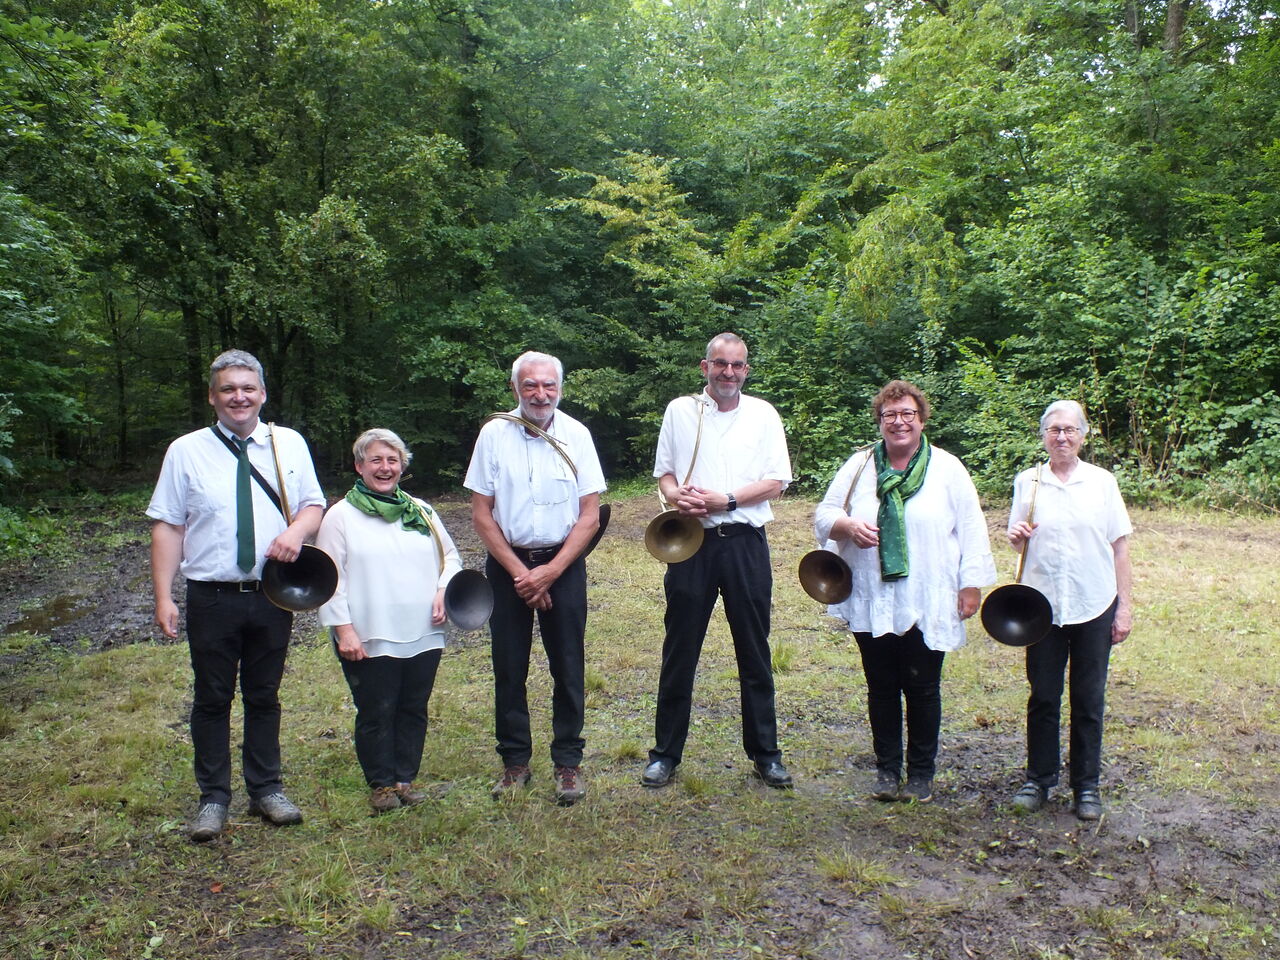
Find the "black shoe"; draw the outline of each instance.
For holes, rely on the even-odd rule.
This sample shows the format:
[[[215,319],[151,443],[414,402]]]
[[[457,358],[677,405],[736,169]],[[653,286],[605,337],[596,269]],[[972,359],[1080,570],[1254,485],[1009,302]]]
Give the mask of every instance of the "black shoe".
[[[1099,792],[1095,789],[1085,789],[1076,792],[1075,799],[1075,811],[1078,818],[1083,821],[1095,821],[1100,819],[1103,813],[1103,806]]]
[[[300,809],[290,801],[282,791],[265,796],[251,799],[248,805],[248,813],[261,817],[276,826],[292,825],[301,823],[303,819]]]
[[[909,776],[907,781],[900,790],[899,798],[904,801],[919,803],[928,803],[933,799],[932,779],[919,776]]]
[[[189,836],[192,841],[199,842],[205,842],[215,839],[223,831],[228,814],[228,805],[220,803],[210,802],[202,805],[191,825]]]
[[[898,801],[901,783],[899,775],[886,771],[878,771],[871,793],[872,798],[881,801]]]
[[[1012,799],[1011,804],[1015,812],[1029,814],[1039,811],[1044,805],[1047,800],[1048,791],[1041,785],[1032,781],[1028,781],[1017,791]]]
[[[643,771],[641,782],[647,788],[660,788],[669,784],[674,776],[675,764],[665,759],[658,759],[648,764]]]
[[[757,761],[754,765],[755,773],[767,786],[777,789],[789,789],[793,787],[793,779],[781,761],[763,762]]]

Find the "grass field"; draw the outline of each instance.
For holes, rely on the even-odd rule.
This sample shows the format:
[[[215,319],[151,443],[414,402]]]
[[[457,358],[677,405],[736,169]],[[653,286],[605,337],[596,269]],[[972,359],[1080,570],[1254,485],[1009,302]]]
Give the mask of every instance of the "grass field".
[[[741,749],[736,674],[724,617],[716,614],[700,669],[690,742],[675,785],[646,792],[637,780],[650,741],[661,639],[663,569],[638,542],[653,498],[617,502],[612,529],[590,561],[587,745],[588,800],[567,810],[551,803],[549,684],[540,652],[531,671],[535,748],[533,788],[513,802],[492,802],[491,680],[485,635],[458,635],[441,661],[424,764],[427,804],[374,818],[350,741],[351,699],[332,654],[309,621],[300,627],[283,687],[286,787],[307,815],[302,827],[275,830],[247,817],[238,795],[229,832],[213,845],[190,844],[184,830],[195,803],[186,720],[191,687],[185,648],[138,637],[102,652],[76,653],[29,630],[5,633],[0,688],[0,955],[27,958],[557,957],[574,958],[1256,958],[1280,955],[1280,773],[1280,659],[1276,658],[1280,520],[1134,510],[1137,620],[1134,635],[1113,656],[1103,784],[1109,812],[1099,824],[1081,825],[1060,796],[1038,816],[1016,818],[1004,803],[1021,781],[1024,688],[1020,654],[971,631],[970,645],[947,659],[937,801],[927,806],[876,803],[865,796],[872,761],[861,671],[853,642],[799,590],[793,568],[810,543],[811,503],[786,500],[770,533],[776,574],[773,634],[781,740],[798,789],[775,793],[754,782]],[[95,531],[115,539],[107,565],[141,561],[138,527]],[[133,597],[146,584],[114,574],[103,581]],[[464,510],[441,507],[454,532],[465,530]],[[1011,577],[1011,555],[996,545],[1002,576]]]

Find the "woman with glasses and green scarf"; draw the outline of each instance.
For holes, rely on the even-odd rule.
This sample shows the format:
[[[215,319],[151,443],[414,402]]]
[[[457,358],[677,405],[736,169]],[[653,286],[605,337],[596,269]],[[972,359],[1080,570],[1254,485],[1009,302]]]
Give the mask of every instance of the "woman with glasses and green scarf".
[[[445,640],[444,587],[461,566],[458,552],[432,507],[400,490],[399,481],[412,456],[401,439],[388,429],[370,429],[359,436],[352,449],[358,478],[351,490],[325,514],[315,543],[333,558],[340,574],[334,597],[319,610],[320,624],[330,627],[356,710],[354,734],[357,756],[371,791],[370,803],[378,814],[423,801],[424,797],[412,784],[420,768],[428,720],[427,708]]]
[[[845,621],[858,642],[868,686],[868,709],[877,769],[871,793],[877,799],[928,802],[931,798],[941,718],[940,680],[945,652],[957,649],[966,641],[964,621],[979,609],[980,587],[992,583],[996,574],[986,524],[972,480],[959,459],[929,444],[923,432],[930,413],[929,403],[918,386],[896,379],[885,385],[872,400],[872,411],[882,439],[854,453],[837,474],[816,513],[815,529],[819,542],[831,541],[852,570],[852,593],[846,601],[831,606],[828,613]],[[905,755],[902,736],[904,700],[907,735]]]

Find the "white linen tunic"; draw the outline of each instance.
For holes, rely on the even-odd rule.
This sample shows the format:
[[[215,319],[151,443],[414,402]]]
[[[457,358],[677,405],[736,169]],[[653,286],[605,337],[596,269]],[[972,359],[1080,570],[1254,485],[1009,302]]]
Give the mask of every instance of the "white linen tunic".
[[[954,456],[931,445],[930,461],[924,482],[916,494],[905,501],[909,575],[899,580],[882,582],[878,548],[859,548],[850,540],[837,541],[838,551],[852,569],[853,593],[844,603],[829,606],[828,613],[845,621],[851,631],[880,636],[891,634],[901,635],[918,625],[927,646],[934,651],[953,651],[963,646],[967,635],[957,608],[959,589],[992,584],[996,575],[986,524],[975,487],[964,465]],[[815,515],[815,532],[820,543],[826,542],[836,521],[845,515],[842,508],[854,475],[872,451],[866,449],[852,456],[836,475]],[[876,466],[873,457],[859,477],[850,508],[850,516],[877,526]]]
[[[1058,626],[1089,622],[1104,613],[1118,594],[1112,542],[1132,533],[1132,526],[1116,480],[1109,471],[1079,460],[1072,474],[1064,484],[1046,464],[1040,470],[1040,489],[1035,504],[1035,530],[1030,540],[1022,581],[1042,592],[1053,608],[1053,623]],[[1029,468],[1016,476],[1009,526],[1027,519],[1038,468]]]
[[[689,469],[698,435],[698,410],[703,409],[702,432],[690,484],[707,490],[728,493],[759,480],[777,480],[786,488],[793,479],[782,421],[772,405],[757,397],[740,395],[736,409],[722,412],[704,390],[699,395],[679,397],[671,401],[666,409],[659,436],[653,473],[655,479],[670,474],[682,484]],[[761,528],[774,517],[768,499],[728,512],[713,513],[699,519],[705,528],[727,523],[747,523]]]
[[[180,573],[186,579],[202,581],[235,581],[260,579],[267,547],[285,528],[284,517],[254,479],[250,483],[254,516],[256,563],[251,572],[240,571],[237,561],[237,510],[236,497],[237,457],[206,427],[177,438],[169,446],[146,516],[184,528]],[[291,512],[295,515],[305,507],[326,505],[305,440],[296,431],[277,425],[273,428],[260,421],[249,438],[248,459],[278,493],[277,475],[270,441],[270,429],[274,429]],[[218,423],[216,428],[230,439],[233,435]]]
[[[365,513],[343,499],[332,506],[324,517],[315,543],[333,558],[339,572],[338,586],[332,598],[318,610],[322,626],[351,624],[369,656],[411,657],[428,650],[444,647],[445,627],[430,622],[435,595],[462,567],[455,544],[436,515],[431,516],[444,548],[444,566],[441,570],[435,537]]]
[[[578,519],[580,498],[607,489],[592,438],[587,427],[559,409],[546,432],[564,443],[577,469],[577,478],[551,443],[537,436],[530,436],[522,425],[502,419],[489,420],[480,430],[464,482],[466,488],[481,495],[494,497],[493,515],[507,541],[512,546],[529,549],[561,545]],[[510,412],[519,415],[519,407]]]

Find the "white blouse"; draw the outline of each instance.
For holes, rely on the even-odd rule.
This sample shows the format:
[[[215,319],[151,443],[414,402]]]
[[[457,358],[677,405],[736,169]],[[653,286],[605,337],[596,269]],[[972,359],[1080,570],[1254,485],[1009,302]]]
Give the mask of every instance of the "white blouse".
[[[1062,482],[1047,465],[1040,469],[1040,489],[1036,498],[1034,518],[1036,528],[1029,541],[1022,581],[1043,593],[1051,603],[1055,626],[1089,622],[1105,612],[1117,595],[1117,587],[1113,541],[1132,533],[1132,526],[1116,480],[1110,472],[1080,460],[1068,481]],[[1016,476],[1009,527],[1027,518],[1038,468],[1029,468]]]
[[[316,538],[316,544],[333,558],[340,574],[335,595],[318,610],[322,626],[352,625],[370,657],[385,656],[404,658],[445,646],[445,626],[431,623],[432,606],[438,588],[444,586],[461,568],[459,553],[436,513],[431,518],[442,539],[445,562],[441,570],[435,538],[361,511],[343,499],[328,509]]]
[[[833,543],[852,570],[853,593],[844,603],[829,606],[828,613],[845,621],[851,631],[881,636],[888,634],[902,635],[918,625],[928,647],[939,652],[960,649],[967,636],[957,608],[959,589],[992,584],[996,576],[985,519],[972,481],[964,465],[954,456],[931,445],[931,457],[924,483],[916,494],[905,501],[909,575],[899,580],[882,582],[878,548],[860,548],[847,538]],[[837,474],[816,511],[815,532],[820,543],[828,542],[833,525],[844,515],[843,507],[851,482],[871,450],[854,453]],[[876,525],[879,505],[874,457],[859,476],[849,512],[854,518]]]

